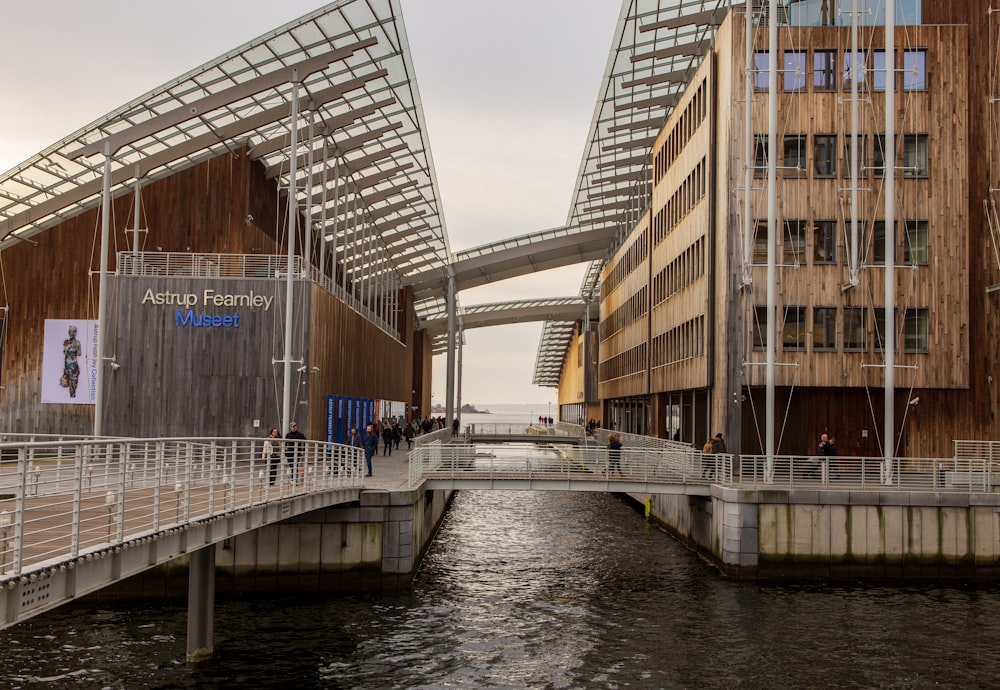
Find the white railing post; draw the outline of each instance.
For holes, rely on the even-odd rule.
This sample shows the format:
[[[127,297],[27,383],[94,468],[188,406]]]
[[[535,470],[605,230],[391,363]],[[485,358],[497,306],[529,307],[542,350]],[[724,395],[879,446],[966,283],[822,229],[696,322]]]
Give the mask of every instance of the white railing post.
[[[27,486],[27,473],[28,465],[26,448],[22,446],[18,451],[18,467],[20,488],[17,494],[15,504],[15,530],[12,565],[14,575],[20,575],[22,564],[22,549],[24,541],[25,523],[25,493]]]
[[[126,488],[126,478],[128,470],[128,441],[123,441],[118,444],[120,460],[120,476],[118,486],[117,516],[118,524],[116,532],[117,542],[122,543],[124,534],[124,515]]]
[[[70,554],[74,559],[79,553],[79,540],[81,517],[80,517],[82,498],[83,479],[84,469],[84,444],[80,443],[75,446],[76,450],[72,519],[71,534],[71,543]]]
[[[154,530],[159,530],[161,523],[161,488],[164,479],[163,474],[163,463],[164,459],[165,445],[163,441],[159,439],[154,446],[154,479],[153,514]]]
[[[194,447],[192,441],[186,441],[184,446],[186,449],[185,455],[186,455],[185,481],[183,486],[184,502],[183,521],[186,525],[190,520],[190,504],[193,464],[193,455]]]

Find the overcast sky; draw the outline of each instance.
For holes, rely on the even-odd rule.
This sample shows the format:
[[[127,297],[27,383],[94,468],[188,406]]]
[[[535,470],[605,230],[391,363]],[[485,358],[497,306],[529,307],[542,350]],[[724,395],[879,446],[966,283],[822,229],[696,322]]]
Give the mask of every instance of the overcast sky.
[[[621,2],[616,0],[402,0],[404,20],[423,105],[451,247],[456,250],[564,224]],[[322,2],[299,0],[174,0],[158,3],[129,0],[48,0],[41,2],[4,2],[0,9],[2,82],[0,117],[0,170],[7,170],[51,144],[128,101],[272,29],[322,6]],[[555,403],[556,390],[531,385],[541,323],[469,330],[463,352],[462,400],[482,407],[494,403]],[[463,305],[535,297],[577,295],[585,268],[579,265],[465,291],[458,296]],[[442,401],[445,395],[444,356],[434,357],[433,397]]]

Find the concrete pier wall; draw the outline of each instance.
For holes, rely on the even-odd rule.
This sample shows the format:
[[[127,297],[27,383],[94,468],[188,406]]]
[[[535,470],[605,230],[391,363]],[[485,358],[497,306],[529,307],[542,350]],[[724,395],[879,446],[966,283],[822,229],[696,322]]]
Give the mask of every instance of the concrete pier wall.
[[[329,507],[258,529],[222,543],[217,548],[217,571],[219,592],[265,590],[374,591],[407,587],[445,512],[451,492],[412,490],[408,491],[363,491],[359,503]]]
[[[650,497],[651,516],[680,539],[715,563],[725,574],[744,579],[773,580],[947,580],[996,582],[1000,575],[1000,494],[976,494],[884,491],[745,491],[715,486],[711,498],[656,495]],[[644,502],[646,496],[632,496]]]
[[[220,594],[254,591],[376,591],[407,587],[444,516],[453,491],[363,491],[359,501],[313,511],[218,542],[215,547],[216,592]],[[188,594],[189,560],[186,555],[105,588],[90,596],[95,599],[182,598]]]

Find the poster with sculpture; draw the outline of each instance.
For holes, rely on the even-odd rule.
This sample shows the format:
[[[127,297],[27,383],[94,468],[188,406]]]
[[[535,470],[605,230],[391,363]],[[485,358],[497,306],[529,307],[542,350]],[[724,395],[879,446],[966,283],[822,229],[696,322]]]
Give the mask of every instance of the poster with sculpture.
[[[96,397],[97,321],[84,319],[46,319],[44,325],[44,340],[41,387],[41,402],[63,404],[94,404]]]

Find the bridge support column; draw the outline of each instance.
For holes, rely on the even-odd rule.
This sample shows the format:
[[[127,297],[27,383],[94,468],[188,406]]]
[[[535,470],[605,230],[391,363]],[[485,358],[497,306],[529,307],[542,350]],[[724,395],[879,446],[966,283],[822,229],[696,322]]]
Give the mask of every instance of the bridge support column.
[[[214,651],[214,609],[215,587],[215,544],[193,551],[190,555],[188,605],[187,645],[186,656],[188,662],[196,663],[210,660]]]

